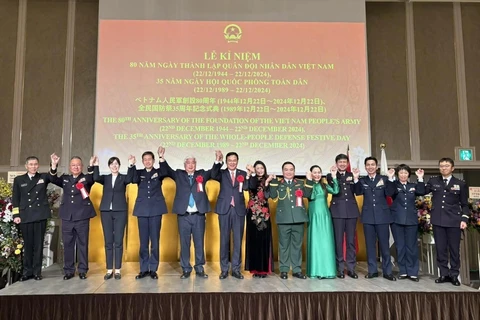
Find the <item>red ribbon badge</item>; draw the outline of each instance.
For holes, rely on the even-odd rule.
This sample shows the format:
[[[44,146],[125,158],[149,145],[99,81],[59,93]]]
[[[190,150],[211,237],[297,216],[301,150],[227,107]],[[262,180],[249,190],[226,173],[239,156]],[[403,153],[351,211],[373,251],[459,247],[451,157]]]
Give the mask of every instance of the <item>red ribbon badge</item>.
[[[204,181],[202,176],[198,176],[196,177],[197,187],[197,192],[203,192],[203,181]]]
[[[245,176],[239,175],[238,175],[236,179],[239,183],[239,192],[243,192],[243,183],[245,178],[243,177]]]
[[[298,207],[302,207],[303,205],[303,191],[300,189],[299,189],[295,191],[296,201],[296,206]]]
[[[83,199],[86,199],[89,195],[83,184],[83,183],[78,182],[80,183],[77,183],[75,187],[76,187],[76,189],[80,191]]]

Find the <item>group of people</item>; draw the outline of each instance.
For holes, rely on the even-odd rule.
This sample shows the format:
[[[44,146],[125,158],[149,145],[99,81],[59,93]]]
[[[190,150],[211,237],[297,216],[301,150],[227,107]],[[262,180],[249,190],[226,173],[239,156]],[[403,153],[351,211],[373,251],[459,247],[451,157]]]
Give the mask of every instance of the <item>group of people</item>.
[[[282,177],[267,174],[266,165],[260,160],[242,170],[238,168],[239,155],[234,152],[226,153],[226,169],[221,169],[224,163],[223,152],[216,150],[213,166],[208,170],[197,169],[195,156],[186,156],[183,169],[172,169],[165,158],[165,148],[158,147],[159,167],[155,168],[155,154],[149,150],[142,154],[143,169],[136,169],[136,157],[129,155],[127,175],[119,173],[121,160],[114,156],[107,161],[111,174],[99,175],[99,157],[92,156],[85,175],[80,157],[72,157],[69,164],[70,173],[57,176],[57,168],[60,158],[55,154],[51,155],[50,173],[38,173],[39,161],[37,157],[27,157],[25,166],[28,173],[15,178],[13,190],[14,222],[19,224],[24,238],[23,281],[33,278],[41,281],[43,237],[50,212],[46,191],[49,182],[64,189],[60,209],[64,250],[64,280],[72,279],[77,271],[80,279],[86,279],[88,270],[88,252],[89,222],[96,214],[89,195],[91,187],[96,182],[103,185],[103,194],[100,205],[101,219],[104,234],[107,271],[103,279],[121,279],[124,233],[127,220],[126,186],[131,183],[139,185],[133,213],[137,217],[140,242],[138,280],[147,277],[158,279],[160,236],[162,215],[168,212],[162,189],[163,178],[169,177],[175,181],[176,191],[172,212],[177,215],[180,244],[181,279],[188,279],[194,270],[197,277],[206,278],[204,245],[206,213],[212,211],[205,187],[208,180],[216,180],[221,184],[214,211],[218,215],[220,232],[220,280],[231,276],[242,280],[242,240],[246,228],[246,248],[245,269],[252,273],[254,278],[263,278],[273,273],[272,213],[269,204],[269,198],[276,202],[275,222],[278,226],[280,279],[287,279],[290,271],[295,278],[358,278],[356,271],[356,227],[360,212],[355,196],[363,195],[361,220],[364,230],[368,264],[367,278],[378,278],[377,259],[377,241],[379,246],[384,278],[394,281],[389,247],[390,227],[393,233],[398,254],[399,278],[418,281],[417,214],[415,203],[415,196],[433,192],[432,219],[440,276],[436,283],[450,282],[458,286],[460,237],[468,219],[467,187],[465,182],[453,177],[454,163],[450,158],[439,159],[440,177],[433,177],[425,185],[423,169],[416,170],[417,182],[410,182],[411,169],[405,164],[389,170],[387,176],[377,175],[377,158],[367,157],[364,162],[367,176],[361,177],[357,167],[350,172],[348,155],[339,154],[325,178],[320,166],[314,165],[306,174],[306,181],[295,177],[295,165],[289,160],[282,165]],[[302,249],[305,222],[307,225],[307,249],[306,274],[302,272]],[[190,249],[192,238],[194,243],[195,265],[190,264]],[[388,206],[387,197],[393,197],[393,204]],[[329,207],[327,197],[329,193],[333,195]],[[79,266],[75,267],[75,247]],[[249,193],[249,202],[245,201],[245,192]]]

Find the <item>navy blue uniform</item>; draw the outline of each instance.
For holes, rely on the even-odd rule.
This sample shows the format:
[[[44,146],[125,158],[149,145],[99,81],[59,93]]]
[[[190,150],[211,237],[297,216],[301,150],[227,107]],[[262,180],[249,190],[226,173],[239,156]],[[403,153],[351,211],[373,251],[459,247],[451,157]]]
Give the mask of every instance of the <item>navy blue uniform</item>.
[[[153,168],[149,171],[145,169],[139,170],[133,165],[128,169],[133,175],[133,183],[138,184],[138,193],[135,204],[133,215],[138,218],[138,224],[140,240],[140,250],[139,254],[140,266],[140,272],[156,272],[159,264],[159,248],[161,223],[162,215],[167,213],[167,209],[165,199],[162,190],[162,184],[166,174],[162,166],[159,169]]]
[[[51,171],[51,182],[64,189],[61,204],[59,210],[59,214],[62,221],[62,238],[64,246],[64,270],[65,274],[75,274],[75,247],[76,245],[78,256],[78,273],[87,273],[88,269],[88,252],[90,219],[96,216],[95,211],[89,196],[84,199],[79,189],[77,189],[77,184],[82,184],[89,195],[91,187],[94,183],[93,176],[93,167],[87,167],[88,174],[81,173],[76,177],[69,174],[64,174],[58,177],[55,171]]]
[[[43,245],[47,219],[51,217],[51,212],[47,195],[47,186],[50,181],[51,174],[46,173],[36,173],[32,178],[27,174],[15,177],[13,185],[13,190],[12,201],[14,218],[19,216],[21,220],[20,226],[24,242],[23,275],[29,277],[41,275],[43,256]]]
[[[393,217],[393,223],[391,226],[397,252],[397,256],[400,275],[418,276],[419,266],[419,261],[417,241],[418,229],[418,218],[416,206],[416,196],[421,196],[425,194],[425,185],[423,182],[413,183],[408,182],[404,184],[396,180],[395,185],[396,189],[393,198],[393,203],[390,209]]]
[[[332,216],[334,229],[336,253],[336,264],[338,272],[343,272],[345,267],[345,262],[343,248],[344,238],[346,241],[346,262],[348,271],[354,272],[356,263],[356,250],[355,239],[357,220],[359,216],[359,211],[355,196],[355,188],[353,176],[352,172],[344,172],[343,174],[337,171],[337,180],[341,191],[337,194],[333,194],[330,207],[330,211]],[[328,183],[333,187],[333,179],[330,173],[327,176]]]
[[[470,215],[468,204],[468,188],[465,182],[452,176],[445,186],[444,178],[440,176],[431,177],[426,186],[426,192],[432,194],[431,222],[433,226],[434,237],[437,251],[437,263],[440,269],[440,275],[443,276],[457,277],[459,275],[460,261],[460,248],[461,232],[460,225],[462,221],[467,223]],[[450,255],[450,269],[448,265],[448,252]]]
[[[390,231],[389,227],[392,222],[392,216],[386,200],[386,196],[392,196],[395,191],[395,184],[388,180],[387,176],[376,175],[373,180],[369,177],[360,178],[355,185],[355,193],[359,195],[363,194],[364,197],[361,218],[361,220],[364,225],[364,232],[366,244],[368,267],[368,273],[371,274],[377,273],[376,252],[376,241],[378,240],[382,258],[382,269],[384,275],[392,275],[392,267],[390,255],[389,244]]]

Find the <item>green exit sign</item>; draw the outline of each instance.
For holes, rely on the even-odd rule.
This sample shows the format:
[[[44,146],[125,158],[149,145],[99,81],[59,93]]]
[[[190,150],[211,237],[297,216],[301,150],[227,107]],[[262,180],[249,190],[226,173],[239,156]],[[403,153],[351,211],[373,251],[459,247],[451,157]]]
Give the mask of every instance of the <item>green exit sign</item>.
[[[473,147],[456,147],[455,149],[456,156],[456,160],[462,162],[468,162],[475,161],[475,148]]]

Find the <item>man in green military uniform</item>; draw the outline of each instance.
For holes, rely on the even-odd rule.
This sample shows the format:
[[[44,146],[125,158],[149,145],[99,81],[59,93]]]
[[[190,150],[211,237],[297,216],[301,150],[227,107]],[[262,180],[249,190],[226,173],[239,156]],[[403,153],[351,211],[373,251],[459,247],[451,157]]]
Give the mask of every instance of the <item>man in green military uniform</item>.
[[[295,179],[295,165],[291,162],[286,162],[282,165],[283,179],[273,179],[270,183],[270,198],[277,202],[276,221],[278,226],[279,244],[279,253],[280,275],[282,279],[287,279],[291,266],[293,276],[300,279],[307,279],[301,270],[302,258],[302,245],[304,234],[304,223],[309,221],[306,209],[303,203],[303,198],[309,198],[312,192],[313,183],[310,171],[307,174],[307,180],[305,184],[303,180]]]

